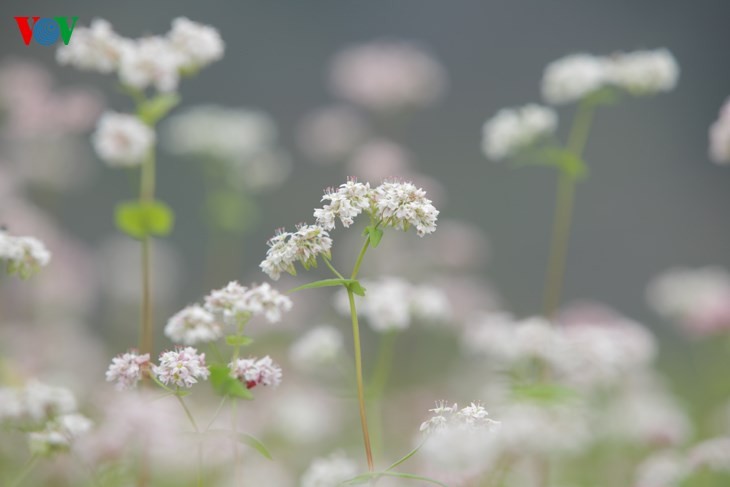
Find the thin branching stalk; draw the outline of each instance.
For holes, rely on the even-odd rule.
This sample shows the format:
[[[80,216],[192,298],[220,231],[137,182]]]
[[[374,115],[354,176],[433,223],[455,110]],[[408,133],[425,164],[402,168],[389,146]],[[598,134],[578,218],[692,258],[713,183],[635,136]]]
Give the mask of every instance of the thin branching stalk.
[[[185,403],[184,399],[177,393],[175,396],[182,407],[196,434],[197,444],[197,486],[202,487],[202,442],[201,431],[198,427],[196,422],[191,412]]]
[[[553,224],[551,246],[544,295],[544,313],[547,318],[553,317],[560,304],[564,280],[569,239],[572,220],[577,178],[575,173],[565,168],[561,168],[558,185],[556,203]],[[580,160],[586,144],[595,107],[594,103],[590,100],[584,100],[578,106],[571,130],[567,146],[568,150]]]

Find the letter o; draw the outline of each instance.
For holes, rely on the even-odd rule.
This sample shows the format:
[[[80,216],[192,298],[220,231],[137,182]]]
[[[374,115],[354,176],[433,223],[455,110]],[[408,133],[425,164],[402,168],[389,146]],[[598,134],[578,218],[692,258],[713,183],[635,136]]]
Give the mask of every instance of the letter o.
[[[54,44],[58,39],[60,35],[60,31],[59,26],[55,20],[51,18],[40,18],[35,24],[33,28],[33,36],[37,43],[46,46]]]

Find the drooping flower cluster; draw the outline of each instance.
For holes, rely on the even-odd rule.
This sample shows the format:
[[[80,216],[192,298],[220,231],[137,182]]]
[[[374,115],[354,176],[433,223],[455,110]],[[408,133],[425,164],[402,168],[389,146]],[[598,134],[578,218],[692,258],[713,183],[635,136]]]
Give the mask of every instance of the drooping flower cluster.
[[[77,412],[77,402],[73,393],[66,388],[50,386],[34,380],[29,382],[21,388],[0,387],[0,424],[27,432],[31,451],[36,454],[47,454],[67,450],[73,442],[89,430],[92,425],[90,420]]]
[[[668,270],[652,280],[648,287],[647,298],[649,303],[660,315],[677,321],[682,328],[692,336],[705,336],[730,330],[730,274],[725,269],[716,267],[708,267],[696,269],[678,268]]]
[[[186,345],[193,345],[197,343],[203,343],[215,341],[223,336],[222,329],[211,312],[198,305],[191,305],[180,311],[170,318],[165,328],[165,335],[175,343],[180,343]]]
[[[186,347],[162,353],[159,358],[159,365],[154,365],[152,368],[153,373],[159,381],[166,385],[189,388],[200,380],[206,380],[210,374],[208,367],[206,366],[204,353],[199,353],[194,347]]]
[[[730,98],[727,99],[720,110],[718,118],[712,125],[709,132],[710,146],[709,153],[712,160],[719,164],[726,164],[730,163]]]
[[[98,121],[96,130],[92,137],[93,146],[98,156],[111,167],[129,167],[141,165],[152,149],[156,138],[154,130],[135,116],[127,114],[106,111]]]
[[[249,389],[259,385],[276,387],[281,383],[282,377],[282,370],[268,355],[260,359],[249,358],[245,359],[238,359],[229,364],[230,375],[243,383]]]
[[[59,48],[56,57],[60,64],[71,65],[79,69],[108,73],[117,71],[122,84],[141,90],[154,86],[158,91],[165,92],[176,91],[181,74],[199,69],[221,58],[224,50],[224,44],[215,28],[193,22],[185,18],[176,18],[172,23],[172,30],[165,36],[156,36],[133,39],[124,38],[115,33],[108,22],[98,19],[93,20],[89,28],[77,27],[74,33],[74,41]]]
[[[573,54],[554,61],[546,67],[542,82],[542,96],[548,103],[557,104],[576,102],[606,87],[614,87],[635,95],[648,95],[671,90],[676,86],[679,70],[676,60],[667,49],[655,49],[613,54],[609,56],[596,56],[588,54]]]
[[[429,285],[415,285],[401,278],[388,276],[375,280],[361,280],[362,284],[367,290],[366,296],[361,299],[357,313],[364,317],[373,330],[380,333],[406,329],[415,321],[422,321],[428,323],[439,323],[446,322],[451,318],[452,308],[448,298],[442,289]],[[349,315],[349,306],[346,292],[342,291],[335,296],[335,305],[338,311],[344,316]]]
[[[348,48],[337,54],[332,63],[330,78],[332,88],[336,94],[354,103],[375,111],[387,112],[402,109],[427,106],[438,100],[445,90],[447,78],[442,66],[429,54],[417,46],[403,42],[389,42],[381,41]]]
[[[150,354],[139,354],[134,351],[130,351],[113,358],[111,363],[106,373],[106,380],[110,382],[115,382],[117,390],[122,390],[134,388],[137,384],[149,370],[150,366]]]
[[[51,258],[51,254],[40,240],[33,237],[28,237],[12,236],[0,228],[0,262],[4,262],[8,273],[11,274],[16,274],[22,278],[27,278],[49,263]]]
[[[323,256],[329,259],[332,242],[327,231],[334,228],[338,218],[344,227],[349,227],[357,216],[365,211],[378,226],[395,228],[407,231],[411,226],[415,227],[419,236],[434,232],[439,211],[434,207],[423,189],[418,188],[409,182],[386,181],[376,188],[371,188],[369,183],[360,183],[351,178],[337,189],[328,189],[321,200],[331,202],[313,211],[317,225],[300,225],[294,234],[281,230],[269,240],[266,259],[260,264],[261,269],[276,281],[284,271],[296,276],[295,262],[300,262],[305,269],[316,267],[318,257]]]
[[[482,150],[487,157],[494,160],[500,160],[513,155],[552,135],[557,127],[557,115],[553,109],[534,104],[529,104],[521,108],[503,109],[485,123],[483,127]]]

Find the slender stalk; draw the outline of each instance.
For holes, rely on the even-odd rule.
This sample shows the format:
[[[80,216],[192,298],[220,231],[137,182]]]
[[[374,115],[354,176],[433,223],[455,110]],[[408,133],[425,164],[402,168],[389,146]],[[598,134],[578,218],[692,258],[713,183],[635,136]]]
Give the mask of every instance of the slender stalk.
[[[198,461],[197,470],[197,486],[202,487],[203,484],[202,479],[202,438],[199,436],[201,432],[192,414],[182,398],[178,393],[175,396],[182,407],[194,430],[198,435],[197,442],[197,463]]]
[[[323,260],[327,266],[333,273],[335,275],[339,278],[341,279],[345,279],[343,275],[336,270],[330,261],[326,256],[325,257],[324,255]]]
[[[233,433],[233,464],[234,468],[233,479],[233,485],[239,485],[238,480],[240,475],[239,466],[239,455],[238,442],[237,405],[237,400],[234,398],[232,398],[231,403],[231,426]]]
[[[139,344],[139,349],[140,353],[152,353],[154,332],[153,325],[153,308],[151,274],[151,240],[149,236],[145,236],[141,241],[142,251],[142,305]],[[145,161],[142,165],[140,183],[140,202],[148,202],[154,200],[155,184],[155,158],[154,149],[151,149]]]
[[[355,304],[354,293],[349,289],[347,289],[348,296],[351,314],[353,338],[358,398],[361,423],[364,444],[369,472],[374,472],[374,465],[367,422],[363,382],[361,348],[359,326]],[[358,259],[358,263],[361,261],[367,246],[367,241]],[[352,275],[356,276],[357,264],[356,268]]]
[[[40,457],[34,454],[26,463],[22,469],[8,487],[19,487],[34,468],[38,461]]]
[[[393,358],[397,336],[397,332],[393,330],[387,332],[381,337],[378,354],[369,388],[370,398],[375,407],[372,416],[373,430],[375,433],[373,440],[376,452],[382,451],[383,439],[383,406],[381,403],[388,380]]]
[[[561,169],[558,185],[556,203],[553,224],[551,246],[544,293],[544,313],[546,317],[553,317],[560,303],[562,293],[570,231],[572,222],[575,193],[576,178],[574,174],[565,169]],[[590,100],[584,100],[578,106],[571,130],[567,146],[567,150],[573,153],[576,157],[581,158],[588,136],[595,106]]]
[[[367,238],[358,256],[354,267],[351,275],[351,279],[356,279],[358,274],[365,254],[369,247],[370,242],[370,238]]]

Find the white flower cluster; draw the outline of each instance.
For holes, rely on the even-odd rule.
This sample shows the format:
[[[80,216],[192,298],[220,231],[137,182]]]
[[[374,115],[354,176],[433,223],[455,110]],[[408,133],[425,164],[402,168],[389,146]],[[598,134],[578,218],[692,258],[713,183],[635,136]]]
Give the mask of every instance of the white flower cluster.
[[[331,255],[332,240],[326,230],[317,225],[299,225],[296,232],[291,233],[283,230],[278,230],[275,236],[267,242],[268,248],[265,260],[261,262],[260,267],[271,279],[278,280],[283,271],[296,276],[295,262],[300,262],[305,268],[316,267],[318,257],[322,255],[329,259]]]
[[[697,269],[681,268],[669,269],[652,280],[647,289],[647,300],[656,312],[665,317],[676,320],[690,335],[701,336],[730,330],[730,274],[727,270],[717,267],[706,267]]]
[[[206,366],[204,353],[199,353],[194,347],[186,347],[162,353],[159,358],[159,365],[153,365],[152,370],[159,381],[166,385],[170,385],[189,388],[200,380],[206,380],[210,374],[208,367]]]
[[[679,68],[673,55],[666,49],[643,50],[626,53],[619,53],[609,56],[596,56],[588,54],[573,54],[552,62],[545,69],[542,81],[542,93],[545,100],[552,104],[560,104],[578,101],[605,87],[615,87],[634,95],[648,95],[672,90],[676,85],[679,74]]]
[[[330,366],[336,363],[338,359],[342,357],[344,352],[344,339],[342,333],[336,328],[332,326],[322,325],[314,328],[308,331],[292,345],[289,351],[289,357],[292,364],[298,368],[309,370],[317,370],[321,368]]]
[[[730,163],[730,97],[725,102],[721,109],[717,120],[712,125],[709,132],[710,146],[710,158],[715,162],[719,164],[726,164]]]
[[[242,286],[234,281],[223,288],[211,292],[205,299],[205,308],[226,325],[237,325],[253,316],[263,315],[268,322],[275,323],[280,321],[283,313],[289,311],[292,307],[291,299],[282,294],[267,283],[259,285],[254,285],[249,288]]]
[[[230,375],[245,384],[248,390],[258,385],[277,387],[281,383],[282,377],[282,370],[268,355],[260,359],[249,358],[245,359],[238,359],[229,364]]]
[[[627,374],[644,370],[652,361],[656,353],[656,344],[652,335],[642,326],[624,319],[618,319],[610,323],[596,323],[588,322],[567,326],[554,325],[540,317],[516,322],[511,316],[503,314],[493,314],[484,316],[468,328],[463,338],[463,344],[470,351],[487,355],[501,365],[509,368],[530,360],[538,360],[551,369],[558,379],[574,387],[589,388],[616,385]]]
[[[337,54],[332,63],[330,79],[332,88],[337,94],[354,103],[375,111],[387,111],[427,106],[439,99],[445,90],[447,82],[446,73],[439,63],[429,54],[413,44],[402,42],[373,42],[368,44],[348,48]]]
[[[141,165],[152,149],[156,138],[154,130],[135,116],[127,114],[112,112],[105,112],[97,123],[96,130],[92,137],[93,146],[99,158],[112,167],[131,167]]]
[[[197,343],[203,343],[215,341],[223,336],[222,328],[216,321],[212,313],[201,306],[197,305],[191,305],[178,312],[168,320],[167,324],[164,331],[166,336],[176,343],[187,345],[193,345]]]
[[[428,410],[434,414],[431,418],[421,424],[420,431],[429,434],[450,427],[465,427],[471,429],[476,429],[485,428],[489,431],[501,423],[491,419],[486,410],[481,404],[472,402],[469,406],[459,409],[456,403],[452,405],[444,401],[438,401],[435,408]]]
[[[98,19],[93,20],[89,28],[77,27],[74,33],[74,41],[59,48],[55,57],[60,64],[73,66],[79,69],[109,73],[117,71],[122,84],[143,90],[151,86],[162,92],[176,91],[181,74],[194,71],[222,58],[224,50],[224,44],[217,30],[212,27],[196,23],[184,18],[176,18],[172,23],[172,30],[165,36],[156,36],[133,39],[124,38],[115,33],[108,22]]]
[[[149,370],[150,366],[150,354],[139,354],[134,351],[130,351],[113,358],[111,363],[106,373],[106,380],[109,382],[115,382],[117,390],[124,390],[134,388],[137,384]]]
[[[429,323],[438,323],[447,322],[452,316],[452,308],[448,298],[442,289],[429,285],[415,285],[397,277],[386,276],[376,280],[361,280],[362,284],[367,290],[366,296],[361,299],[357,313],[363,316],[374,331],[381,333],[406,329],[415,321],[421,321]],[[345,316],[349,314],[349,306],[346,292],[342,291],[335,296],[335,305],[338,311]]]
[[[301,477],[300,487],[338,487],[344,482],[354,477],[359,473],[357,464],[338,451],[327,457],[315,459]]]
[[[423,189],[418,188],[409,182],[393,181],[386,181],[372,190],[369,183],[360,183],[351,178],[337,189],[328,189],[321,200],[331,203],[315,210],[314,215],[318,224],[327,230],[334,229],[336,219],[340,219],[343,226],[348,227],[352,224],[355,217],[365,211],[384,225],[407,231],[410,226],[415,226],[419,237],[434,232],[439,211],[434,207]]]
[[[51,254],[41,241],[32,237],[27,237],[13,236],[0,229],[0,262],[5,262],[8,274],[16,274],[22,278],[28,278],[40,269],[40,267],[45,267],[50,262]]]
[[[557,115],[553,109],[535,104],[529,104],[520,108],[502,109],[493,117],[485,122],[483,127],[482,150],[487,157],[493,160],[499,160],[515,155],[520,151],[528,148],[535,143],[552,135],[557,127]]]
[[[46,454],[66,450],[71,446],[74,441],[88,431],[92,425],[90,420],[77,412],[77,402],[72,392],[65,388],[50,386],[34,380],[29,382],[22,388],[0,387],[0,424],[5,424],[28,432],[28,438],[31,450],[37,454]]]
[[[685,484],[697,473],[706,475],[709,471],[727,475],[730,471],[730,437],[715,437],[701,442],[693,446],[684,455],[676,451],[670,450],[661,451],[647,458],[637,469],[635,487],[678,487]]]
[[[234,327],[239,329],[255,316],[262,316],[270,323],[280,322],[283,314],[292,308],[291,300],[266,283],[249,287],[244,286],[233,280],[223,288],[211,291],[204,299],[204,305],[193,304],[183,309],[169,319],[165,329],[165,335],[175,343],[187,345],[216,341],[223,336],[223,326]]]

